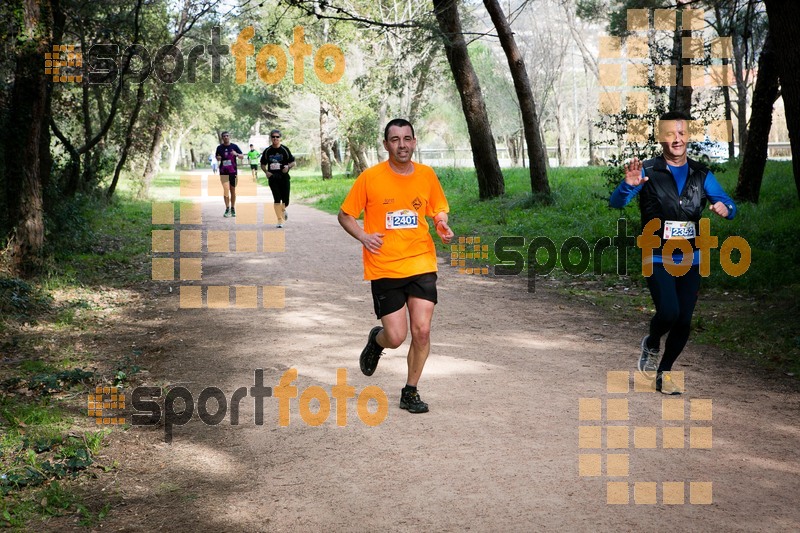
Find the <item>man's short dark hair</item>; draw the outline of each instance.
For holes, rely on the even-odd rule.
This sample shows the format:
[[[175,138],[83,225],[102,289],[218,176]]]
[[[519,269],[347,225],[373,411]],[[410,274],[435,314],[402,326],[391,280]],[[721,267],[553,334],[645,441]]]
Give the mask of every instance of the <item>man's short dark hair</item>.
[[[224,131],[222,132],[221,132],[220,136],[230,135],[228,131]]]
[[[396,118],[387,123],[384,132],[384,140],[388,141],[388,133],[390,128],[394,126],[401,127],[405,127],[407,126],[411,128],[412,134],[412,138],[415,138],[415,135],[413,125],[408,121],[404,119],[400,118]]]
[[[674,120],[679,120],[688,121],[692,120],[688,114],[680,111],[670,111],[660,116],[659,121]]]

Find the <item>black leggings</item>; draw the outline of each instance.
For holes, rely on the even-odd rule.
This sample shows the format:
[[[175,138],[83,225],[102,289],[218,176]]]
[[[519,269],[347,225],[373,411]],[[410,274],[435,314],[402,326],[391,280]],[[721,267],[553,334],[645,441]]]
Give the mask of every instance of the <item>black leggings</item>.
[[[274,204],[282,203],[286,206],[289,206],[290,183],[290,179],[287,177],[268,177],[268,183],[274,199]]]
[[[699,266],[693,265],[685,275],[676,277],[667,272],[663,264],[655,263],[653,267],[653,274],[645,279],[656,307],[656,313],[650,323],[648,346],[654,349],[659,349],[661,337],[668,333],[663,354],[658,368],[659,372],[670,371],[673,364],[682,351],[689,337],[692,316],[698,296],[700,281]]]

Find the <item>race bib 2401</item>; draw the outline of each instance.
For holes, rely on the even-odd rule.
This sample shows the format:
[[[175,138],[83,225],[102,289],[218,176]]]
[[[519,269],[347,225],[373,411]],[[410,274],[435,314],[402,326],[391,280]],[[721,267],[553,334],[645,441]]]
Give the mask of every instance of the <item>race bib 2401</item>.
[[[388,212],[386,215],[386,229],[401,229],[418,228],[418,215],[415,211],[409,210],[402,210],[398,211]]]
[[[663,238],[666,239],[681,238],[690,239],[694,239],[696,235],[694,222],[690,221],[665,221],[664,226]]]

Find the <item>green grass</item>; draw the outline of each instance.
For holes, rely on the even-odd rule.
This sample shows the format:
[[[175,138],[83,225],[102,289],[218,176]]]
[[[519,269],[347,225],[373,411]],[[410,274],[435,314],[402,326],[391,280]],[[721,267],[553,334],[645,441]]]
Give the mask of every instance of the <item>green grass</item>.
[[[101,200],[85,199],[77,206],[74,223],[84,225],[80,231],[76,230],[61,236],[48,244],[50,251],[49,265],[43,286],[46,290],[74,286],[120,286],[143,281],[149,278],[146,258],[150,252],[152,223],[151,215],[152,205],[150,201],[137,200],[131,197],[117,197],[108,204]]]
[[[719,246],[730,236],[742,236],[751,247],[751,265],[743,276],[733,277],[722,271],[718,250],[711,252],[711,276],[704,280],[703,291],[695,318],[695,339],[744,354],[769,366],[800,376],[800,328],[796,319],[800,297],[800,249],[796,245],[795,228],[800,227],[800,204],[792,175],[791,163],[771,161],[767,163],[759,205],[740,204],[737,218],[730,222],[711,215],[711,233],[719,238]],[[436,170],[450,203],[450,221],[456,236],[481,237],[482,243],[489,243],[489,259],[482,264],[495,265],[497,260],[492,244],[500,236],[520,236],[525,245],[513,248],[526,257],[528,244],[536,237],[547,237],[558,249],[570,237],[581,237],[592,250],[599,238],[616,236],[618,219],[625,218],[628,235],[637,236],[641,230],[638,208],[634,202],[622,211],[607,207],[609,192],[600,167],[550,169],[549,177],[553,200],[552,205],[541,205],[531,196],[528,171],[524,169],[504,170],[506,193],[502,198],[479,201],[475,172],[464,169],[442,168]],[[617,275],[616,249],[610,248],[601,254],[601,274],[593,273],[594,258],[592,254],[587,273],[577,276],[564,272],[560,256],[549,277],[563,283],[565,290],[606,306],[615,313],[623,309],[642,318],[650,315],[650,304],[641,274],[641,249],[632,246],[626,253],[627,276]],[[317,174],[293,174],[293,195],[329,213],[336,213],[355,179],[342,176],[324,182]],[[725,190],[732,194],[738,175],[738,163],[732,162],[715,174]],[[623,286],[636,287],[635,297],[612,289]],[[547,261],[547,253],[540,249],[536,256],[540,263]],[[573,251],[569,261],[577,263],[580,255]],[[443,253],[449,252],[449,247],[438,245]]]
[[[82,525],[96,525],[109,511],[110,505],[90,509],[73,481],[90,469],[108,431],[85,431],[84,426],[91,422],[85,412],[87,394],[97,383],[112,384],[101,376],[81,369],[102,366],[109,355],[88,352],[84,344],[87,338],[107,336],[102,321],[116,310],[127,291],[118,288],[134,286],[150,279],[151,202],[139,200],[125,192],[109,202],[97,197],[81,196],[59,205],[47,222],[46,271],[39,279],[25,281],[0,277],[0,354],[8,358],[8,363],[0,366],[0,526],[35,529],[36,521],[55,515],[75,514]],[[115,384],[124,383],[138,368],[121,368],[109,380]]]

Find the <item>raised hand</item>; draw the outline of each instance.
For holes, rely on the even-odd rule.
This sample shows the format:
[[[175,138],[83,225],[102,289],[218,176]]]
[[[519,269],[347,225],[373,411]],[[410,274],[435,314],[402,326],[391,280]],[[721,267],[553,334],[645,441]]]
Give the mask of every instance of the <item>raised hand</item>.
[[[642,163],[638,158],[634,157],[629,163],[624,166],[625,172],[625,176],[624,180],[627,184],[635,187],[647,181],[649,178],[642,176]]]

